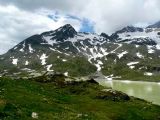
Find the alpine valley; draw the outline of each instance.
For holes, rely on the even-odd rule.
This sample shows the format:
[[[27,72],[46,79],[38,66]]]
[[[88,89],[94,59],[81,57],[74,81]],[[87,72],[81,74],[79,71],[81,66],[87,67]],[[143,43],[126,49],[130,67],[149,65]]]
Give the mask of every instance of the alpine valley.
[[[100,74],[104,75],[108,79],[122,79],[135,80],[154,81],[158,81],[160,77],[160,22],[158,22],[145,28],[142,28],[131,26],[124,27],[123,29],[117,31],[111,35],[107,35],[106,33],[101,33],[100,35],[93,33],[89,33],[77,32],[69,23],[53,31],[49,31],[34,35],[24,40],[4,54],[0,56],[0,76],[17,76],[21,77],[28,76],[35,76],[43,74],[47,71],[57,73],[62,73],[68,76],[78,77],[94,75]]]
[[[141,28],[132,26],[128,26],[122,29],[117,31],[111,35],[104,33],[99,34],[77,32],[70,24],[66,24],[58,29],[31,36],[20,43],[8,51],[7,53],[0,56],[0,120],[80,120],[160,120],[160,97],[159,99],[160,84],[160,22],[145,28]],[[150,82],[141,82],[145,80]]]

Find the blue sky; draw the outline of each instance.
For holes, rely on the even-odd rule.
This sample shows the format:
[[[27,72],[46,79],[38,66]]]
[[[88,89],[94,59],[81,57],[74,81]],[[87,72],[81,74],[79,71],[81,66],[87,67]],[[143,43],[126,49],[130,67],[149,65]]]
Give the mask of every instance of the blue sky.
[[[56,22],[58,22],[58,21],[60,18],[60,16],[64,16],[66,19],[71,20],[72,19],[80,22],[80,30],[79,28],[78,32],[82,32],[95,33],[95,29],[94,31],[95,28],[94,27],[95,23],[90,20],[86,18],[80,18],[76,16],[72,15],[62,15],[56,11],[54,14],[50,15],[48,15],[48,17]]]
[[[81,25],[80,32],[87,32],[94,33],[95,32],[94,27],[94,23],[88,20],[88,19],[84,19],[81,21]]]

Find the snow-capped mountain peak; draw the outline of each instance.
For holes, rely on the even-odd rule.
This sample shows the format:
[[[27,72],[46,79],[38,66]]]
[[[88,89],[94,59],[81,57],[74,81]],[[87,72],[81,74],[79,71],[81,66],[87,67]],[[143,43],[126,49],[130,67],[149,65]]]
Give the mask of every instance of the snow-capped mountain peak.
[[[158,42],[160,38],[158,34],[159,31],[154,30],[152,31],[146,31],[151,28],[144,28],[146,29],[130,26],[128,26],[114,33],[110,36],[105,33],[98,34],[77,32],[71,25],[67,24],[53,31],[49,31],[38,35],[34,35],[26,39],[11,49],[4,55],[0,56],[0,60],[1,64],[0,72],[4,72],[3,70],[5,69],[5,73],[9,73],[15,69],[21,73],[26,73],[46,71],[51,71],[71,74],[72,75],[79,74],[84,75],[88,75],[94,72],[103,72],[104,74],[108,74],[112,71],[115,72],[113,68],[122,64],[129,70],[143,70],[147,71],[149,66],[141,64],[141,61],[150,60],[159,59],[160,53],[160,49],[159,51],[160,46]],[[130,65],[131,62],[136,62],[137,64]],[[155,66],[152,67],[155,69]],[[107,73],[104,72],[107,71]]]

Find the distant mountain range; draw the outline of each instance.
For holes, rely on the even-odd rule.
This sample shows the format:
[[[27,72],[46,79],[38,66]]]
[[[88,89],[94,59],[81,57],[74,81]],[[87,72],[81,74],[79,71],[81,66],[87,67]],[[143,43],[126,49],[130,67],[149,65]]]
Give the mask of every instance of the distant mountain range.
[[[0,56],[0,72],[1,76],[3,75],[16,76],[32,76],[44,73],[46,71],[56,72],[71,76],[87,76],[99,72],[106,76],[107,78],[128,79],[147,79],[154,78],[155,80],[159,78],[160,64],[160,22],[158,22],[145,28],[142,28],[131,26],[124,27],[123,29],[117,31],[110,36],[105,33],[97,34],[77,32],[69,23],[53,31],[45,32],[41,34],[34,35],[26,39],[11,49],[5,54]]]

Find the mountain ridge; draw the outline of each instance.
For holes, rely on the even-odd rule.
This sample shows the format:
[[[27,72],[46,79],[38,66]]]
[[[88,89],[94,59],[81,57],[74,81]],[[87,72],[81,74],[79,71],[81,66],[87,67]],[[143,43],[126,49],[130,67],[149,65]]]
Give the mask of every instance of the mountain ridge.
[[[160,21],[157,21],[157,22],[153,24],[148,26],[147,28],[160,28]]]
[[[73,76],[86,76],[92,74],[96,72],[102,72],[108,79],[108,77],[128,79],[135,74],[139,75],[137,79],[141,79],[141,76],[146,77],[155,75],[156,79],[159,74],[155,73],[160,69],[155,67],[159,64],[159,59],[160,53],[158,41],[160,37],[156,34],[160,31],[145,32],[147,28],[142,30],[142,28],[134,27],[127,27],[123,29],[119,32],[116,32],[110,36],[104,33],[99,34],[77,32],[71,25],[67,24],[53,31],[44,32],[40,34],[34,35],[26,39],[11,49],[5,54],[0,56],[0,62],[1,60],[0,68],[1,66],[0,73],[2,75],[6,74],[8,75],[14,73],[14,75],[18,75],[22,74],[22,76],[40,73],[45,71],[65,73],[65,74]],[[123,66],[124,70],[120,71],[119,72],[118,68]],[[155,35],[155,38],[151,37]]]

